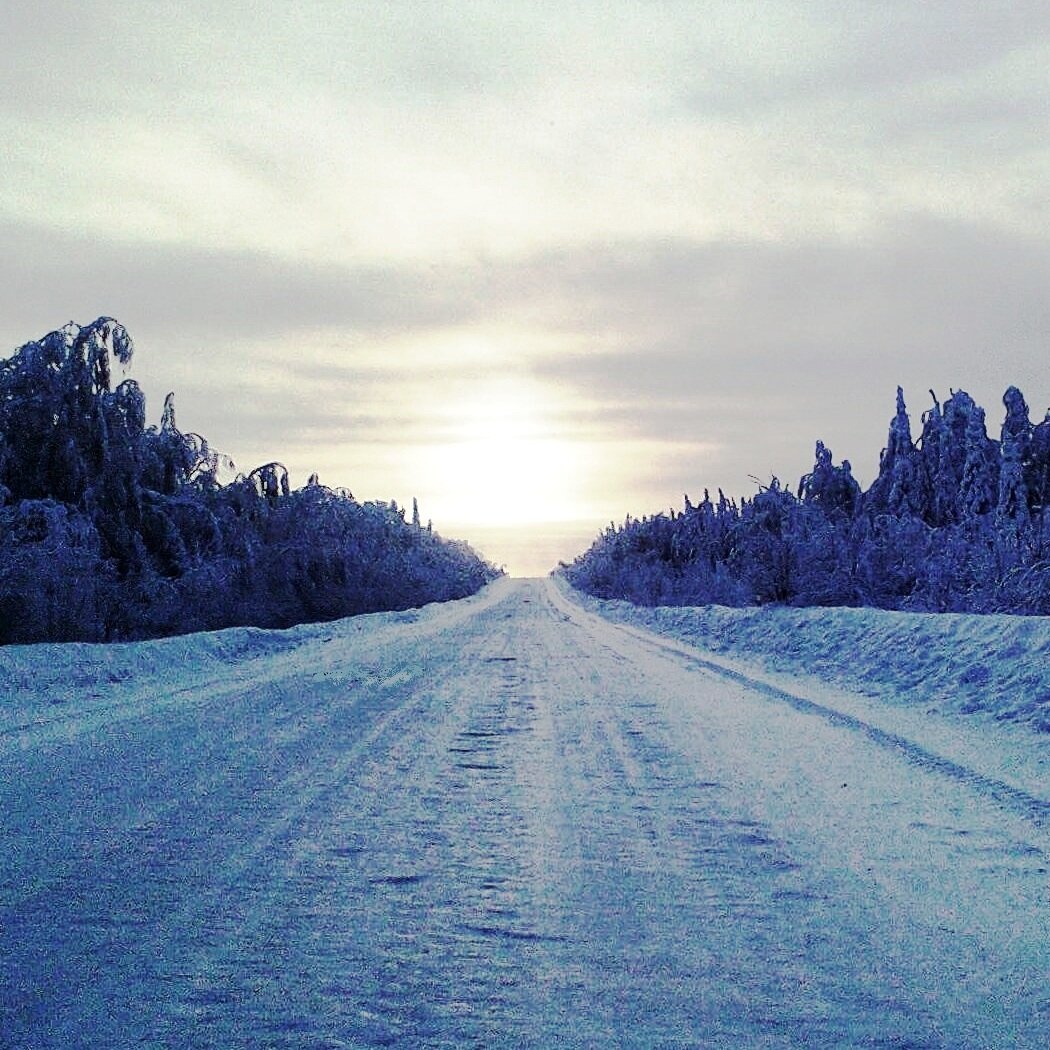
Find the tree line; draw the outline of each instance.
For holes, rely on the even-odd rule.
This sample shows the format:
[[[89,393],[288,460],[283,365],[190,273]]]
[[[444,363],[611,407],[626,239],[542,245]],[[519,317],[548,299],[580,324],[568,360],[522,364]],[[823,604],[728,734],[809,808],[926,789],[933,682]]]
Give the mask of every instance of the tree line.
[[[1034,425],[1022,392],[1011,386],[1004,396],[1005,416],[998,441],[988,435],[984,410],[964,391],[954,392],[942,405],[932,391],[933,404],[922,416],[921,434],[915,441],[901,388],[876,478],[865,492],[853,477],[849,460],[836,467],[830,450],[817,441],[815,466],[792,493],[775,478],[752,497],[738,501],[707,493],[696,506],[686,497],[683,510],[609,525],[588,550],[563,570],[574,585],[598,597],[626,599],[643,605],[678,604],[867,606],[905,610],[1050,614],[1050,416]]]
[[[365,612],[401,609],[470,595],[499,573],[463,543],[445,540],[392,503],[358,502],[348,490],[323,487],[314,474],[307,485],[293,492],[284,466],[272,462],[220,484],[220,467],[230,464],[199,435],[178,430],[173,395],[166,399],[159,425],[146,426],[145,397],[135,380],[112,381],[115,367],[127,368],[133,356],[133,341],[120,323],[106,316],[82,328],[72,324],[22,346],[0,364],[0,643],[128,640],[240,625],[280,627]]]

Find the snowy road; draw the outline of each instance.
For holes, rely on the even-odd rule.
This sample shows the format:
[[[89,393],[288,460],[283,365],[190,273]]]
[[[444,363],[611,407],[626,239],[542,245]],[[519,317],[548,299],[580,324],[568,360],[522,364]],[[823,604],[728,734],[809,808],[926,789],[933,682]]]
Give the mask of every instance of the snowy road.
[[[92,701],[75,699],[0,725],[0,1043],[3,1047],[686,1046],[1044,1047],[1050,1034],[1050,810],[1045,799],[940,760],[922,740],[901,740],[718,672],[664,642],[605,622],[572,604],[550,581],[505,581],[462,603],[314,628],[297,645],[220,670],[192,667],[150,683],[120,682]]]

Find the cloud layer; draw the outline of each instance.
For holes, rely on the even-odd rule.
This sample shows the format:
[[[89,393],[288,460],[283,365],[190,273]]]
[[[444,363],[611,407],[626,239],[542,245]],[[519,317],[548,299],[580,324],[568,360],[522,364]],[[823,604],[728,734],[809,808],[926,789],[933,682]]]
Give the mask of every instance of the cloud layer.
[[[8,58],[0,75],[0,339],[11,348],[69,320],[117,315],[140,345],[135,367],[156,413],[167,389],[178,390],[181,418],[247,466],[275,457],[368,497],[425,495],[439,506],[434,459],[464,452],[453,415],[476,419],[498,389],[507,423],[478,448],[523,429],[576,465],[576,518],[592,523],[657,509],[707,485],[748,492],[750,475],[797,480],[820,436],[863,477],[873,472],[899,382],[917,415],[931,388],[966,387],[998,420],[997,398],[1016,382],[1040,416],[1050,400],[1047,376],[1050,152],[1045,140],[1050,66],[1050,10],[1042,3],[987,3],[962,13],[956,3],[610,3],[314,4],[301,12],[286,5],[104,2],[8,4],[0,14]]]

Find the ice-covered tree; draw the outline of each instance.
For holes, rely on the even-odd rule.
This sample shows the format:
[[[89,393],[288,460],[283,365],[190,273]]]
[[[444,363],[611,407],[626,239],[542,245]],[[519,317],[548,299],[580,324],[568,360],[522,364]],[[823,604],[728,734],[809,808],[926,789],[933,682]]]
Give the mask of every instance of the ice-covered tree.
[[[683,513],[628,520],[603,532],[589,550],[564,569],[574,584],[601,597],[627,598],[635,602],[853,604],[920,610],[1050,612],[1050,510],[1046,506],[1050,476],[1050,419],[1032,428],[1023,396],[1012,387],[1003,398],[1007,410],[1000,444],[987,436],[984,413],[964,391],[954,391],[942,407],[934,394],[918,445],[913,444],[902,390],[875,482],[861,494],[847,461],[835,468],[830,451],[818,441],[814,469],[800,481],[797,499],[775,482],[738,506],[721,492],[715,506],[707,494],[698,506],[686,498]]]
[[[853,518],[859,506],[861,494],[860,486],[853,477],[850,463],[847,459],[838,467],[834,466],[831,450],[826,447],[822,441],[817,441],[814,470],[800,481],[799,496],[803,503],[817,507],[828,516],[848,520]]]
[[[987,435],[984,410],[976,405],[969,414],[965,439],[966,454],[959,486],[959,503],[963,520],[973,523],[993,511],[997,502],[998,476],[998,456],[995,444]]]
[[[890,424],[886,448],[882,451],[878,476],[865,496],[866,509],[872,514],[890,514],[898,517],[922,515],[927,502],[927,484],[920,454],[912,442],[910,422],[902,388],[897,387],[896,413]]]
[[[394,504],[359,505],[348,490],[327,490],[315,479],[296,493],[282,464],[269,462],[223,486],[218,477],[221,466],[233,467],[201,437],[178,429],[173,394],[166,399],[159,426],[146,428],[145,397],[131,378],[112,386],[116,368],[130,365],[133,344],[122,326],[108,317],[81,328],[71,324],[21,348],[0,364],[0,641],[136,638],[241,624],[272,626],[466,596],[496,573],[467,547],[409,525]]]
[[[1001,532],[1007,530],[1021,534],[1029,528],[1031,522],[1026,477],[1031,464],[1032,429],[1027,405],[1020,391],[1011,385],[1003,398],[1007,413],[1002,427],[1000,447],[1001,457],[996,515],[997,529]]]

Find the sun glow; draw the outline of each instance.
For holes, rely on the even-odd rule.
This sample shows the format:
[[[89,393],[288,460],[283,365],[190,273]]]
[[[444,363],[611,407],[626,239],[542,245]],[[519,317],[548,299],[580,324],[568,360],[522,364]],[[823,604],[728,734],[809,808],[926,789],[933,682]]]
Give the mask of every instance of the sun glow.
[[[443,438],[426,450],[427,482],[434,492],[434,509],[442,520],[494,526],[579,519],[586,473],[586,446],[569,432],[567,407],[558,403],[557,398],[539,384],[516,377],[486,382],[465,400],[445,406],[442,412]]]

